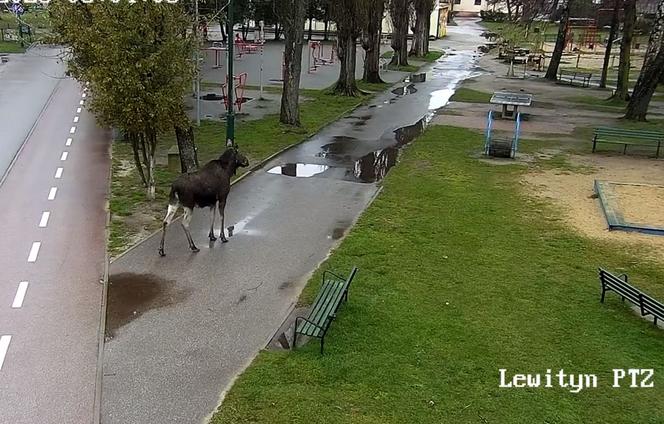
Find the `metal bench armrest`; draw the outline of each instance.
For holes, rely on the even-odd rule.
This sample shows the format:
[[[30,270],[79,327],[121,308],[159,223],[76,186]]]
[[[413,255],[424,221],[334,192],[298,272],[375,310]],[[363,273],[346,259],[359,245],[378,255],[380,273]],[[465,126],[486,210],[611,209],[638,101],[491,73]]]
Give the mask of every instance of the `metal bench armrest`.
[[[346,281],[346,278],[344,278],[338,275],[331,271],[327,270],[323,272],[323,280],[324,280],[326,275],[329,274],[333,276],[339,280],[342,281]]]
[[[305,321],[308,323],[321,330],[322,331],[324,331],[324,328],[320,326],[308,319],[304,317],[299,316],[297,317],[296,318],[296,324],[295,328],[297,332],[297,325],[300,319],[301,320]]]

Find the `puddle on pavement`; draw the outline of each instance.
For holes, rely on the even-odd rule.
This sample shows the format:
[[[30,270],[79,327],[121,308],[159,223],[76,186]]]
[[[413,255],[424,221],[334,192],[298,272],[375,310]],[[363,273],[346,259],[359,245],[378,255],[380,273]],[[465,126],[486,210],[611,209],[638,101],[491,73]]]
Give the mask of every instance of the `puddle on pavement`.
[[[178,289],[174,280],[163,279],[153,274],[120,273],[109,276],[106,330],[106,341],[114,338],[118,329],[141,316],[148,311],[178,304],[187,299],[190,295],[191,289]]]
[[[290,163],[284,165],[275,167],[267,171],[267,172],[271,174],[284,175],[293,177],[304,178],[312,177],[316,175],[324,172],[331,167],[324,165],[297,163]]]
[[[372,152],[364,156],[355,162],[353,173],[356,179],[365,183],[371,183],[380,181],[386,176],[388,172],[397,162],[400,149],[411,142],[423,133],[426,128],[428,121],[428,117],[426,117],[412,125],[400,128],[394,131],[396,145]]]
[[[418,91],[414,84],[411,83],[406,86],[399,87],[391,91],[393,95],[394,94],[398,96],[402,96],[416,93]]]
[[[350,159],[350,153],[353,143],[358,142],[358,139],[354,137],[340,136],[334,136],[331,143],[323,145],[320,152],[315,155],[318,157],[340,160],[346,160]]]

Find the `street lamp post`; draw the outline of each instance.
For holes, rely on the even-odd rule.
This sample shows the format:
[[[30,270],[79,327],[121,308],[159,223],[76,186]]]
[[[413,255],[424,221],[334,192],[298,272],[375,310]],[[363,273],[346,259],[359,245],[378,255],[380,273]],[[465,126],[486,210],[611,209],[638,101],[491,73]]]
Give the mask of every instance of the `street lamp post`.
[[[234,143],[235,135],[234,93],[234,72],[233,68],[234,64],[234,36],[233,32],[234,22],[234,0],[229,0],[227,26],[227,36],[228,44],[227,48],[228,58],[227,93],[227,99],[228,105],[226,125],[226,141]]]

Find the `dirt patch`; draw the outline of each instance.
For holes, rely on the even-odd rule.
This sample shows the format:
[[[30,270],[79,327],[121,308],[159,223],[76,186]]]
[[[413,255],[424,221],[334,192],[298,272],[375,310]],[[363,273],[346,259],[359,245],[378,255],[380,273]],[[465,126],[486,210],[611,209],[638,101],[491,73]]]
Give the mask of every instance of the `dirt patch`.
[[[524,176],[524,186],[528,194],[552,201],[563,213],[562,219],[572,227],[588,237],[633,245],[639,245],[650,249],[654,257],[664,260],[664,237],[660,236],[620,231],[609,231],[599,201],[594,195],[594,179],[617,182],[634,183],[664,184],[664,162],[640,157],[591,155],[593,156],[570,156],[569,161],[575,166],[583,167],[590,170],[586,173],[572,173],[558,169],[534,171]],[[651,214],[657,214],[657,207],[652,204],[657,200],[643,200],[642,196],[648,194],[642,193],[631,196],[633,213],[652,219]],[[664,202],[659,200],[659,212]]]
[[[119,177],[126,177],[132,173],[136,168],[135,163],[129,160],[121,159],[119,161],[119,166],[118,164],[119,169],[117,170],[116,175]]]
[[[617,196],[619,211],[627,223],[635,223],[649,226],[664,227],[664,215],[662,212],[664,209],[664,186],[640,185],[620,185],[614,185],[613,189]]]

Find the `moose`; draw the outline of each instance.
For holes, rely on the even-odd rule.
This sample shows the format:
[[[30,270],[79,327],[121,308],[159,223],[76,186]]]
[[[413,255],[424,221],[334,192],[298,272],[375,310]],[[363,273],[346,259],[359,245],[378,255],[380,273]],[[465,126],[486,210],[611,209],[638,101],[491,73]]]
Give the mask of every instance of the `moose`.
[[[226,151],[217,159],[210,161],[199,170],[195,172],[181,175],[172,183],[170,192],[168,209],[162,225],[162,236],[159,251],[160,256],[165,256],[164,248],[166,229],[173,219],[179,207],[182,206],[184,210],[182,225],[191,250],[195,253],[199,251],[192,238],[189,228],[193,212],[195,207],[204,208],[209,207],[211,214],[211,225],[208,239],[213,242],[217,240],[214,233],[214,225],[217,207],[221,217],[221,241],[224,243],[228,241],[224,232],[224,213],[227,197],[230,191],[230,180],[239,167],[247,167],[249,163],[248,159],[238,150],[238,146],[229,140]]]

